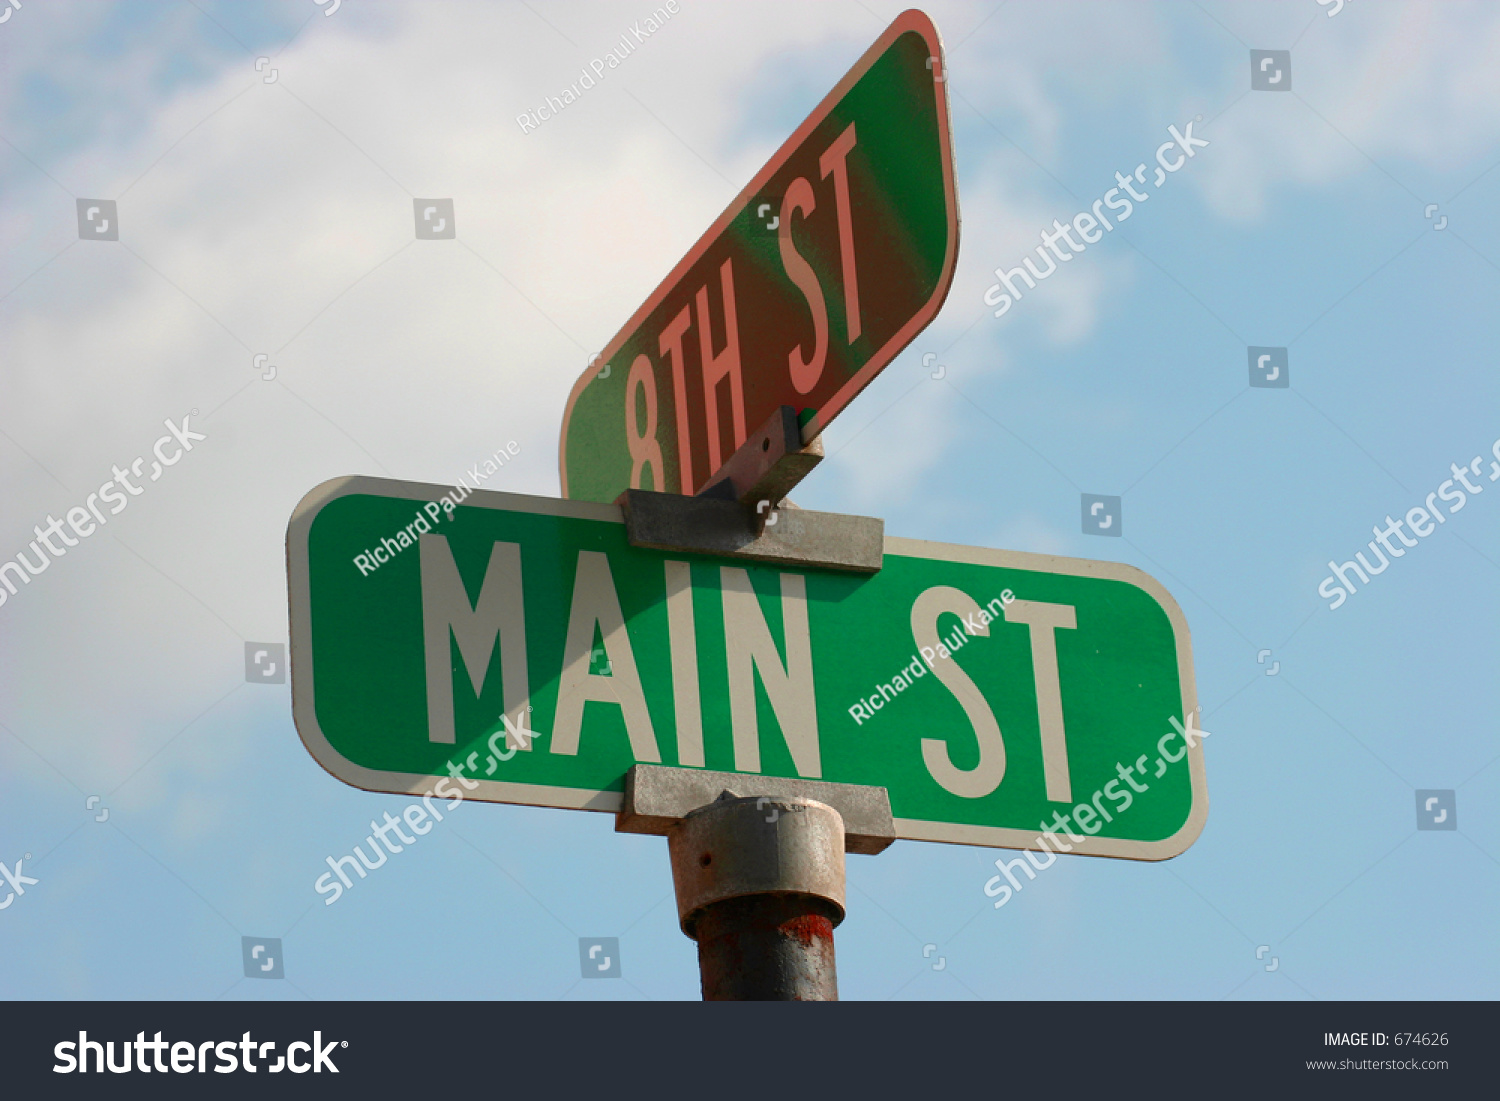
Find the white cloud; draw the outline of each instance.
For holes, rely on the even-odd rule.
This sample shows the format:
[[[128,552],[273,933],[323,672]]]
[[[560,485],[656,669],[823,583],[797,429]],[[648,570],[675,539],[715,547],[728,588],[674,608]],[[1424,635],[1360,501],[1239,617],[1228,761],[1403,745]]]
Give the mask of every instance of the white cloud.
[[[1293,51],[1293,94],[1250,93],[1211,125],[1216,154],[1196,176],[1216,213],[1238,221],[1263,217],[1268,195],[1277,186],[1324,188],[1370,168],[1367,155],[1420,194],[1424,174],[1459,170],[1494,158],[1500,135],[1500,13],[1492,4],[1363,4],[1347,6],[1337,19],[1316,19]]]

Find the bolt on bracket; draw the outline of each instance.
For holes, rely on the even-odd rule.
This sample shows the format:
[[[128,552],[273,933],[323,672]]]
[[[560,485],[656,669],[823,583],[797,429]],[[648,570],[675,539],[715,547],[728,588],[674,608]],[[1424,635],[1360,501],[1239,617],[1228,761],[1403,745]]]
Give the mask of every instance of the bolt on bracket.
[[[816,418],[803,430],[792,407],[783,405],[723,465],[704,490],[694,497],[629,488],[617,498],[631,545],[663,550],[704,554],[868,574],[878,572],[883,565],[884,527],[881,519],[801,510],[785,496],[824,456],[821,440],[816,433],[803,442],[806,432],[816,432]]]

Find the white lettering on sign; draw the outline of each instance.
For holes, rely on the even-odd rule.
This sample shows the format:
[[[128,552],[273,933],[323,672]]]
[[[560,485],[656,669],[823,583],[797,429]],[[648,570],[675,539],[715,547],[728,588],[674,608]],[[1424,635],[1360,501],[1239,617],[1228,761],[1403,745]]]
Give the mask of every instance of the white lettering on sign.
[[[476,700],[480,696],[498,637],[506,713],[515,729],[527,729],[528,677],[519,544],[495,541],[477,602],[471,606],[446,536],[426,535],[421,540],[421,581],[430,741],[455,742],[453,639]],[[784,663],[745,569],[726,567],[720,569],[725,627],[731,721],[736,770],[761,771],[760,733],[756,710],[755,678],[765,689],[798,775],[812,779],[822,776],[805,577],[795,574],[779,574],[786,657]],[[558,701],[550,742],[551,753],[577,756],[586,703],[593,701],[619,706],[635,761],[661,763],[660,752],[608,558],[603,552],[580,550],[578,556],[558,686]],[[705,767],[696,629],[690,563],[664,561],[668,639],[679,765]],[[589,670],[596,630],[602,638],[608,674],[594,674]],[[530,741],[518,747],[530,752]]]
[[[688,387],[683,338],[696,326],[709,468],[700,474],[706,480],[719,470],[726,458],[720,414],[721,384],[728,380],[731,454],[747,440],[742,366],[732,260],[726,258],[718,269],[725,327],[723,349],[715,356],[709,310],[711,281],[696,289],[693,302],[683,306],[658,336],[658,353],[670,366],[677,437],[678,493],[693,494],[699,487],[692,460]],[[814,330],[810,357],[800,341],[788,351],[787,362],[791,384],[798,394],[810,393],[821,379],[828,351],[829,321],[826,297],[812,266],[797,250],[791,235],[792,214],[811,215],[817,207],[813,186],[805,176],[792,179],[782,199],[778,235],[779,253],[785,273],[807,301]],[[839,244],[846,341],[851,344],[863,334],[849,185],[849,155],[856,145],[855,125],[851,123],[818,158],[821,179],[831,180]],[[639,489],[645,469],[651,467],[655,490],[666,491],[660,472],[662,453],[658,436],[657,401],[653,363],[643,352],[633,361],[626,387],[625,414],[626,440],[632,462],[630,487]],[[640,432],[637,390],[646,392],[646,427]]]
[[[456,639],[462,663],[476,697],[481,693],[497,638],[501,649],[501,670],[505,713],[517,730],[528,727],[526,714],[529,695],[520,553],[519,544],[495,541],[476,604],[471,605],[445,535],[421,534],[419,545],[429,741],[441,743],[455,743],[455,730],[451,641]]]
[[[664,463],[660,442],[657,438],[658,402],[654,372],[649,357],[643,353],[637,356],[631,367],[626,386],[626,417],[627,445],[632,461],[630,488],[641,488],[643,470],[649,463],[652,473],[652,489],[658,492],[665,492]],[[638,433],[637,390],[644,391],[645,421],[644,429]]]
[[[862,329],[854,248],[851,209],[848,185],[847,155],[856,143],[855,123],[851,123],[820,157],[819,164],[823,179],[833,175],[840,245],[841,265],[846,313],[847,342],[852,344],[861,334]]]
[[[635,761],[659,763],[661,759],[607,556],[601,552],[584,550],[579,553],[559,684],[557,711],[550,746],[552,754],[577,755],[585,702],[594,701],[618,705],[621,711]],[[592,674],[588,669],[597,625],[610,669],[610,675]]]
[[[1075,606],[1017,599],[1002,603],[1005,620],[1029,625],[1045,783],[1049,802],[1072,802],[1072,796],[1055,633],[1057,629],[1077,629]],[[982,693],[956,662],[932,663],[932,672],[952,693],[969,719],[979,745],[979,761],[971,770],[956,769],[944,740],[923,738],[921,742],[922,756],[930,774],[945,789],[964,798],[980,798],[994,791],[1003,778],[1006,766],[1005,748],[998,724]],[[949,612],[963,619],[969,634],[988,635],[990,619],[970,596],[952,587],[938,586],[923,591],[914,603],[911,614],[913,637],[923,653],[949,654],[939,641],[938,616]]]
[[[697,291],[695,300],[700,349],[710,468],[708,474],[717,473],[726,457],[722,455],[717,386],[727,377],[729,381],[733,439],[731,454],[741,446],[747,438],[737,320],[731,259],[726,259],[720,269],[725,327],[725,347],[716,357],[711,350],[712,341],[708,291],[706,284]]]
[[[679,492],[689,496],[697,489],[692,477],[687,393],[682,339],[691,324],[691,308],[685,305],[659,337],[659,353],[667,358],[671,369],[678,439],[678,460]]]
[[[1006,753],[999,726],[981,691],[955,661],[944,661],[931,666],[933,674],[953,694],[971,723],[979,749],[978,761],[971,770],[958,769],[952,762],[948,744],[940,739],[923,738],[920,743],[923,759],[930,774],[945,790],[965,798],[979,798],[992,793],[999,785],[1006,770]],[[951,613],[971,623],[970,634],[989,635],[988,620],[975,600],[967,594],[951,586],[935,586],[920,593],[911,608],[911,624],[914,641],[929,652],[939,645],[938,619],[942,613]]]
[[[668,626],[678,750],[678,763],[683,766],[704,767],[705,763],[697,655],[697,647],[690,563],[669,560],[664,563],[666,581]]]
[[[786,658],[784,667],[746,569],[722,566],[720,570],[728,673],[731,719],[736,771],[761,772],[760,744],[754,683],[758,673],[800,778],[821,778],[821,768],[805,576],[787,573],[779,574]]]
[[[713,343],[708,284],[696,290],[694,303],[683,307],[658,338],[659,353],[670,361],[678,439],[679,493],[691,494],[698,488],[693,475],[689,423],[689,406],[683,338],[696,321],[710,465],[705,477],[719,470],[724,460],[719,411],[719,385],[728,379],[732,440],[731,453],[744,443],[747,436],[736,302],[731,259],[726,259],[719,269],[724,318],[724,346],[716,356],[712,350]],[[633,390],[636,368],[644,361],[648,374],[651,362],[643,355],[637,358],[627,390],[626,429],[633,460],[631,488],[638,488],[645,442],[636,435],[636,417]],[[648,412],[648,434],[656,448],[654,456],[661,455],[655,420]],[[649,410],[654,408],[654,378],[652,384]]]
[[[1047,797],[1051,802],[1072,802],[1072,795],[1061,696],[1055,631],[1059,628],[1077,629],[1075,606],[1017,599],[1003,609],[1006,621],[1029,624],[1030,638]]]
[[[477,599],[471,603],[446,536],[424,533],[419,542],[429,741],[455,743],[454,682],[461,664],[476,699],[481,696],[496,645],[500,646],[502,690],[508,729],[528,729],[529,689],[520,545],[494,541]],[[745,568],[719,567],[735,770],[754,774],[763,770],[756,687],[758,677],[799,777],[821,778],[821,759],[805,576],[778,572],[784,646],[779,648]],[[619,706],[634,761],[660,764],[660,752],[608,558],[602,551],[579,550],[563,653],[550,752],[576,757],[587,702]],[[1074,605],[1014,599],[1002,603],[1004,620],[1028,626],[1046,791],[1051,802],[1072,802],[1071,780],[1062,705],[1056,631],[1078,628]],[[956,767],[948,739],[922,738],[919,746],[927,771],[942,788],[962,798],[982,798],[999,788],[1008,759],[1001,729],[982,691],[956,661],[928,661],[932,672],[958,702],[971,725],[979,756],[971,768]],[[705,755],[692,572],[688,561],[663,561],[678,765],[704,768]],[[950,613],[962,620],[969,635],[988,637],[993,617],[965,592],[950,586],[933,586],[918,594],[909,613],[913,638],[922,655],[952,656],[939,633],[939,617]],[[597,628],[609,672],[596,675],[589,670]],[[516,748],[531,751],[529,740]]]
[[[792,215],[800,211],[808,215],[815,210],[816,202],[812,186],[804,177],[798,177],[789,185],[783,200],[779,218],[778,241],[782,263],[789,278],[802,292],[808,303],[813,323],[813,351],[810,359],[803,359],[802,344],[795,345],[787,354],[791,382],[799,394],[806,394],[815,387],[823,370],[827,355],[829,326],[826,302],[815,272],[806,259],[797,251],[791,235]]]

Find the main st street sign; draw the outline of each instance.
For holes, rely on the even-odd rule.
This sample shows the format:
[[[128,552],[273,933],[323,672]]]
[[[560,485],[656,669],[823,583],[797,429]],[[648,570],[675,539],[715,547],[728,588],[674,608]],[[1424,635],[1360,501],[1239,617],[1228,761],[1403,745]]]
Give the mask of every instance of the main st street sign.
[[[869,575],[648,549],[630,545],[618,506],[478,491],[442,520],[433,506],[449,487],[344,477],[314,488],[297,507],[288,530],[294,716],[308,751],[338,779],[374,791],[417,793],[458,772],[473,799],[610,812],[620,809],[625,772],[637,762],[885,787],[901,838],[1036,849],[1038,831],[1064,812],[1078,853],[1147,859],[1175,856],[1196,839],[1208,811],[1201,746],[1176,730],[1197,708],[1187,626],[1175,602],[1155,580],[1125,565],[887,538],[881,570]],[[373,570],[371,548],[387,550]]]
[[[912,10],[898,17],[734,200],[593,362],[570,393],[560,438],[560,476],[565,498],[611,503],[628,488],[692,495],[704,489],[730,456],[782,405],[795,409],[808,443],[935,317],[947,293],[956,263],[959,225],[945,79],[939,33],[925,14]]]

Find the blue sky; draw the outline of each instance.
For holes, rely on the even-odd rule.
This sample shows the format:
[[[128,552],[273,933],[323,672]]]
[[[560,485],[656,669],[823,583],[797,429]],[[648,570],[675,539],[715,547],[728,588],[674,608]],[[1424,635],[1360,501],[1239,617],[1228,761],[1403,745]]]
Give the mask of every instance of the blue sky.
[[[324,773],[296,738],[287,687],[244,683],[244,642],[286,642],[285,524],[297,499],[323,479],[350,472],[443,483],[513,439],[522,453],[498,489],[555,496],[557,423],[572,380],[774,149],[900,9],[872,3],[735,6],[691,1],[601,85],[531,134],[513,118],[558,92],[652,5],[366,4],[273,3],[24,4],[0,29],[0,479],[0,556],[9,556],[192,409],[206,440],[99,532],[0,607],[0,859],[39,880],[0,914],[7,998],[696,998],[694,946],[677,930],[664,841],[614,833],[608,815],[470,803],[327,908],[312,881],[409,799],[358,792]],[[1500,990],[1499,708],[1500,483],[1492,484],[1335,611],[1316,592],[1327,572],[1500,438],[1500,378],[1492,368],[1500,277],[1500,13],[1482,4],[1169,3],[1010,3],[927,7],[946,40],[962,225],[959,271],[942,315],[824,434],[829,457],[795,494],[803,506],[884,517],[890,535],[1129,562],[1163,582],[1190,622],[1206,743],[1209,823],[1188,853],[1161,864],[1063,857],[998,912],[982,891],[998,851],[908,842],[849,862],[849,913],[836,938],[844,998],[1486,998]],[[1198,115],[1194,134],[1211,141],[1126,221],[996,319],[982,300],[996,267],[1014,268],[1054,219],[1070,220]],[[412,247],[412,197],[454,197],[456,247]],[[283,938],[286,981],[243,978],[240,937]],[[77,198],[118,200],[120,243],[78,241]],[[577,940],[620,937],[623,980],[581,980]],[[1291,49],[1292,92],[1251,91],[1249,52]],[[1083,493],[1122,496],[1122,539],[1082,533]],[[1457,831],[1418,831],[1415,790],[1455,789]],[[1246,348],[1287,347],[1290,387],[1250,388]]]

